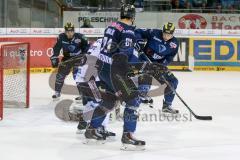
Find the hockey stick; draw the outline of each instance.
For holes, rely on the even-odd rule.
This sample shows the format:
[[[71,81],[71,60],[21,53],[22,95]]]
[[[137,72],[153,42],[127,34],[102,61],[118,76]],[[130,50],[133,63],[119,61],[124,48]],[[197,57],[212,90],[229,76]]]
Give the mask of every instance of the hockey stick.
[[[162,76],[162,78],[169,88],[170,88],[173,93],[174,91],[174,95],[175,93],[179,99],[190,112],[196,119],[201,120],[212,120],[212,116],[200,116],[195,114],[194,112],[187,104],[182,98],[176,91],[174,87],[173,89],[173,85],[172,87],[171,84],[166,80],[164,76]],[[143,54],[149,63],[152,63],[150,59],[143,53],[140,54]]]
[[[70,63],[70,64],[74,64],[76,61],[80,67],[81,66],[85,64],[86,62],[86,55],[84,54],[80,54],[80,55],[73,57],[67,60],[60,63],[59,66],[65,66]]]
[[[180,100],[190,112],[196,119],[203,120],[212,120],[212,116],[202,116],[196,115],[193,111],[181,97],[176,91],[165,78],[163,75],[162,77],[164,81],[171,90],[172,91],[175,93]]]

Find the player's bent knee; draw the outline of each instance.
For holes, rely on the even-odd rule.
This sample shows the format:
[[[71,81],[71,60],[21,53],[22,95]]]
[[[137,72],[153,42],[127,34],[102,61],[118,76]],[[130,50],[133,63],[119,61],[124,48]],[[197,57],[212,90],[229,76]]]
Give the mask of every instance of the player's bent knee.
[[[175,76],[174,82],[173,80],[173,85],[176,90],[177,87],[179,82],[177,78]]]

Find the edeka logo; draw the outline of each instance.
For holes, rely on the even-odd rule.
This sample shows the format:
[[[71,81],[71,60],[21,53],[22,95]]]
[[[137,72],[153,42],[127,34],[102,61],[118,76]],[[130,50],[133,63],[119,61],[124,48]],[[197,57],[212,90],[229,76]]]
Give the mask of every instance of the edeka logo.
[[[180,29],[205,29],[207,25],[207,22],[205,18],[199,15],[195,14],[188,14],[186,15],[185,15],[178,20],[178,24]]]
[[[236,38],[190,38],[190,55],[193,55],[195,60],[195,66],[227,66],[236,67],[236,66],[240,67],[240,40]]]

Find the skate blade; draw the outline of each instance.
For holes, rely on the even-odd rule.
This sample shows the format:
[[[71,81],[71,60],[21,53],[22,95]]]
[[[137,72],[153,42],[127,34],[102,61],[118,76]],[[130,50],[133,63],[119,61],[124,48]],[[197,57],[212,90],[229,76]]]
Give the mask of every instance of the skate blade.
[[[76,134],[84,134],[85,130],[80,130],[79,128],[76,132]]]
[[[90,145],[100,145],[105,144],[106,140],[102,140],[90,139],[86,139],[85,137],[85,141],[84,139],[83,144]]]
[[[146,104],[142,103],[141,102],[141,106],[144,107],[154,108],[152,103],[144,103]]]
[[[145,150],[145,144],[144,146],[140,146],[129,144],[122,144],[121,148],[120,149],[120,150],[127,151],[141,151]]]
[[[162,112],[162,115],[165,117],[179,117],[181,115],[178,113],[172,113]]]
[[[82,104],[82,100],[75,100],[75,103],[78,104]]]
[[[53,102],[56,102],[60,100],[60,97],[56,98],[53,98]]]
[[[74,115],[76,115],[82,113],[84,108],[82,107],[84,106],[80,106],[80,107],[75,105],[71,105],[69,109],[69,112]]]
[[[106,138],[106,141],[109,142],[113,142],[117,140],[116,137],[117,136],[110,136]]]

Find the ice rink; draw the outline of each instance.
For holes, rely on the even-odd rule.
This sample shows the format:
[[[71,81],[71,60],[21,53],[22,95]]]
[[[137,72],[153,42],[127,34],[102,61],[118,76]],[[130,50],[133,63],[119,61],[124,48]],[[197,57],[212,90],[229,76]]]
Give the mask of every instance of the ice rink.
[[[193,118],[186,121],[142,121],[138,123],[136,137],[146,140],[146,151],[120,151],[121,142],[122,122],[117,122],[109,124],[109,129],[117,133],[116,141],[106,143],[102,145],[85,145],[82,143],[83,139],[83,135],[76,135],[76,123],[68,123],[60,121],[55,117],[54,110],[55,105],[52,101],[51,97],[53,93],[48,84],[49,74],[35,74],[31,75],[31,96],[29,109],[4,109],[4,120],[0,122],[0,159],[3,160],[100,160],[116,160],[120,159],[141,160],[145,159],[152,160],[215,160],[238,159],[240,156],[240,72],[174,72],[179,80],[178,92],[197,114],[202,115],[213,115],[213,121],[200,121]],[[162,105],[162,97],[154,98],[154,109],[142,106],[142,113],[157,113]],[[177,98],[174,103],[174,107],[179,109],[181,113],[189,113]],[[70,76],[66,83],[73,84]],[[76,96],[66,96],[73,99]]]

